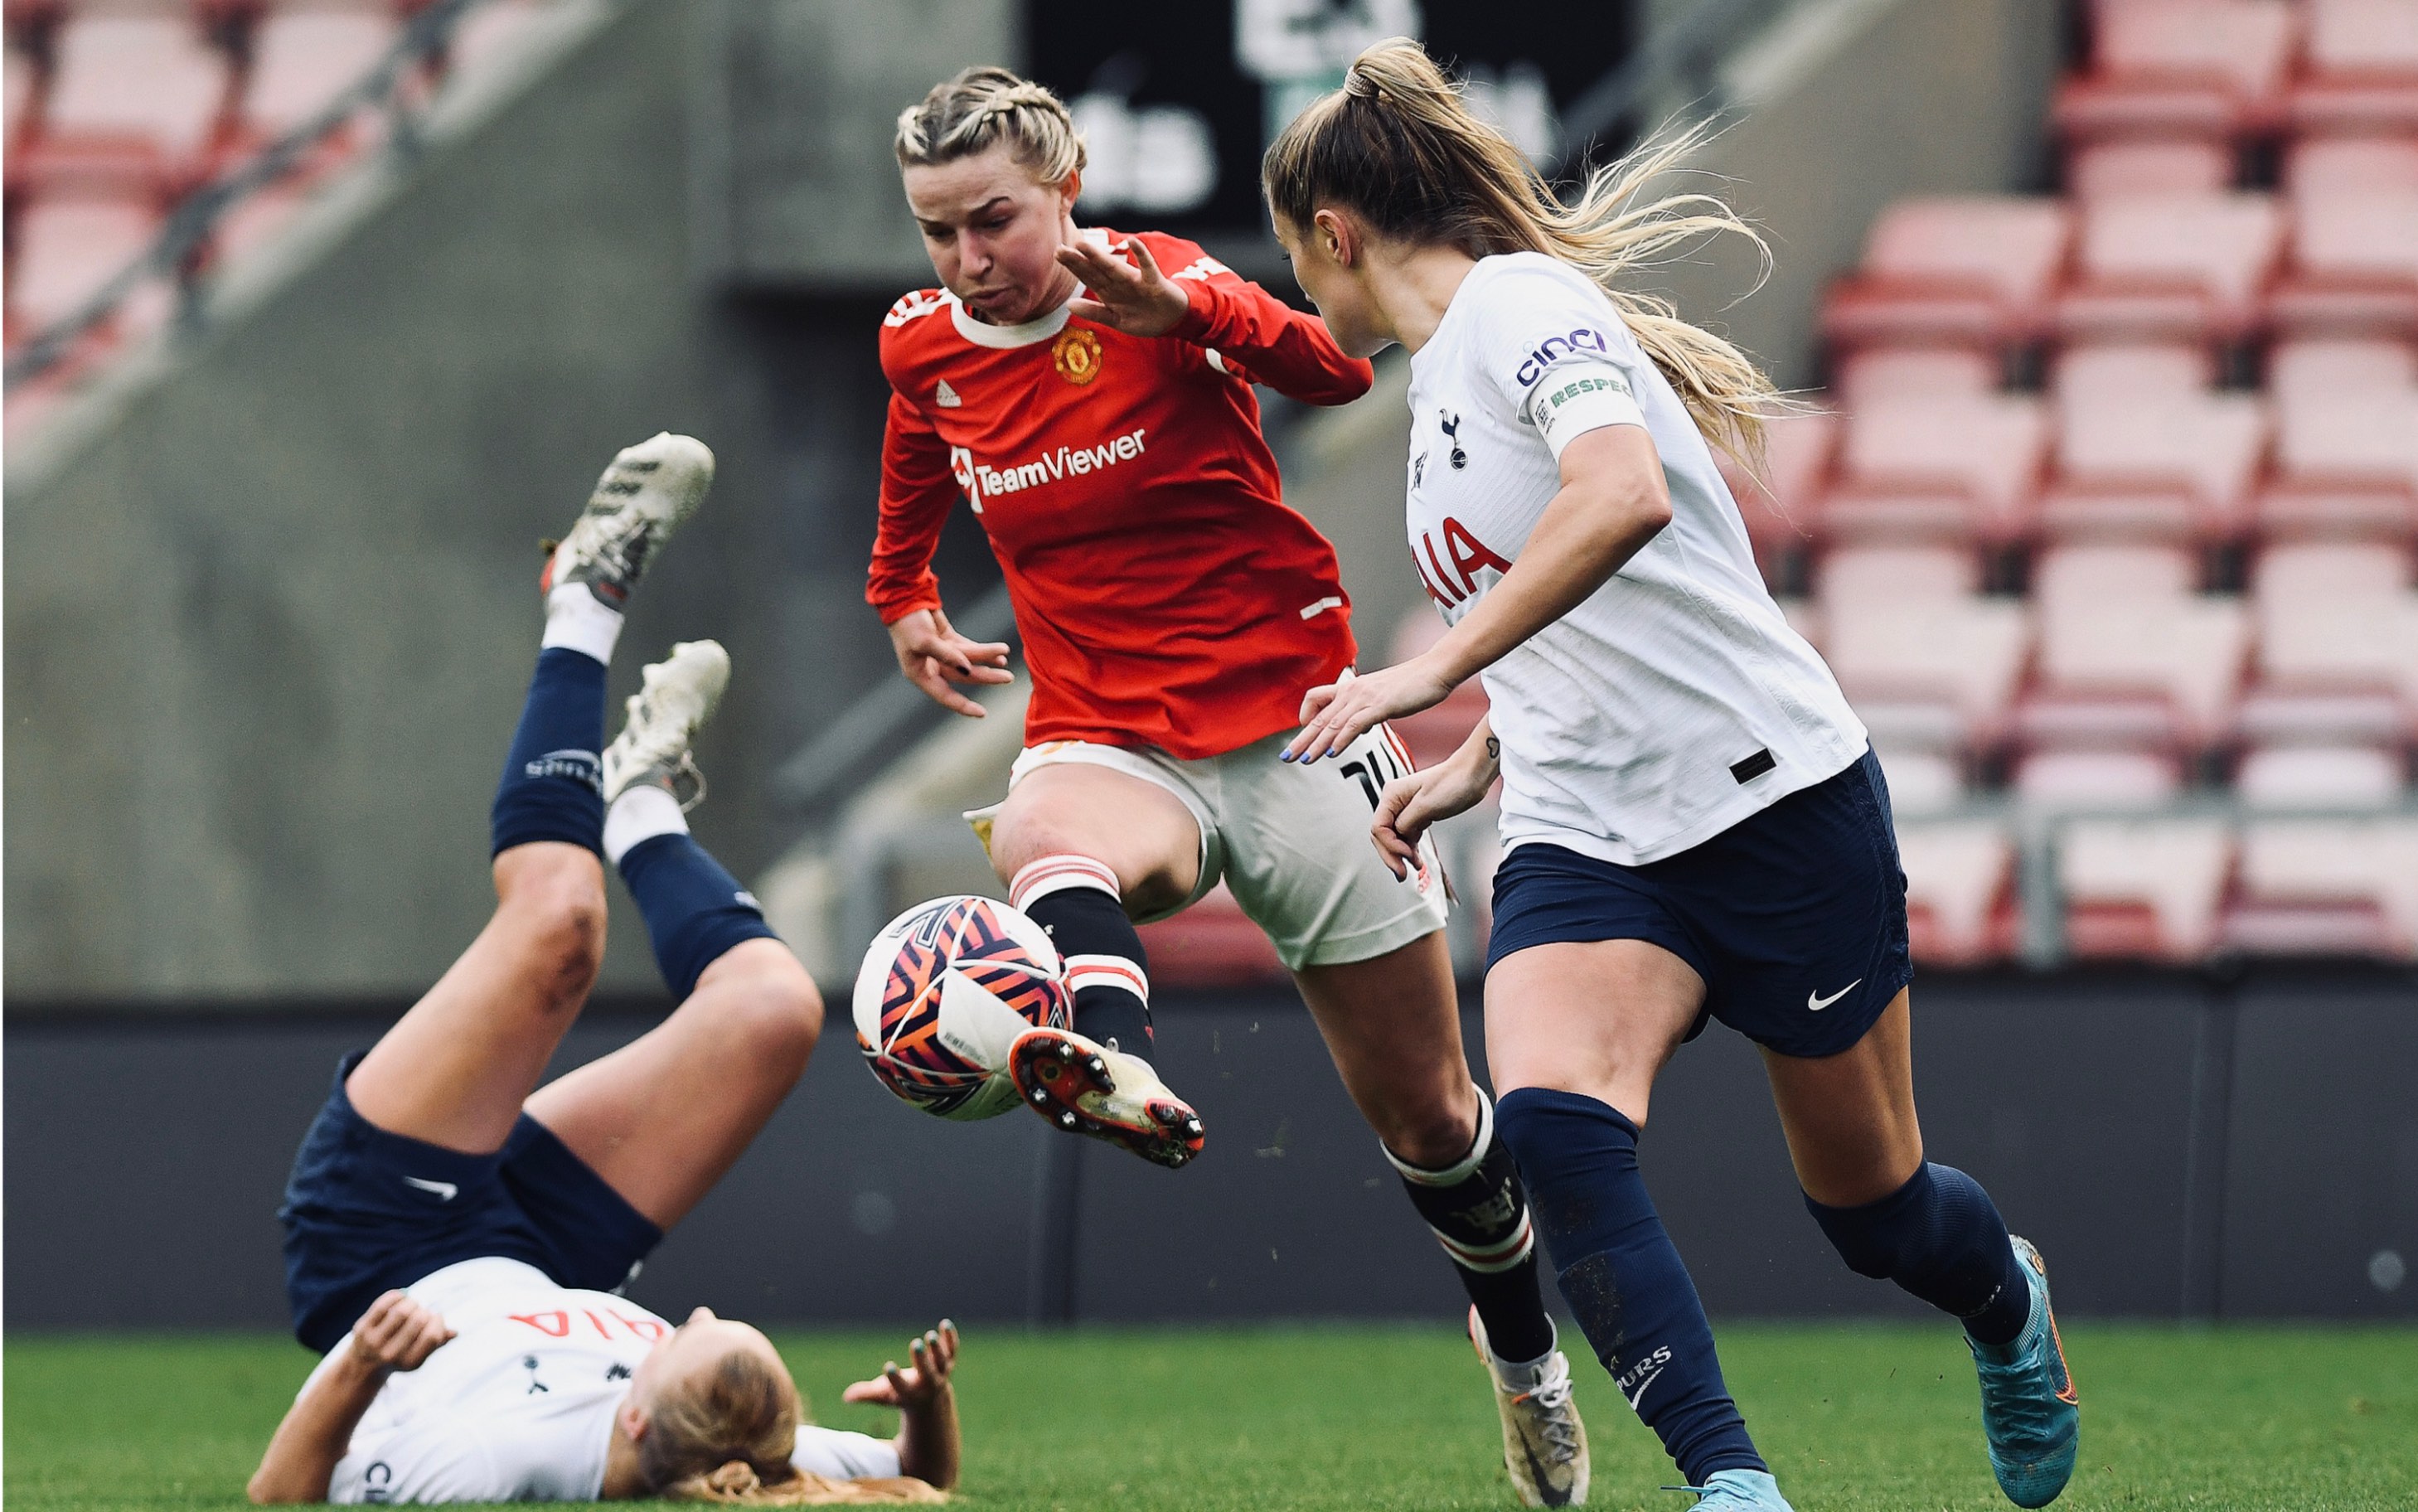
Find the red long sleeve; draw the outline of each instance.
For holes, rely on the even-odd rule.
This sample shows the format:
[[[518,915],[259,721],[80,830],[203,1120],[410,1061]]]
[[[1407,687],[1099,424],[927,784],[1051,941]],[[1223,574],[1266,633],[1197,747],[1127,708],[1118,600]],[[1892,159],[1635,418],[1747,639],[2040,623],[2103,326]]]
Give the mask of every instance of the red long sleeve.
[[[1162,258],[1161,267],[1185,289],[1191,310],[1170,335],[1212,349],[1226,362],[1247,369],[1247,375],[1293,399],[1312,405],[1338,405],[1361,398],[1374,384],[1371,363],[1342,354],[1320,316],[1296,310],[1201,253],[1180,268]],[[1189,249],[1192,244],[1155,237]]]
[[[950,449],[926,418],[895,390],[887,406],[877,536],[867,580],[866,598],[886,625],[911,613],[941,607],[937,579],[929,568],[950,509],[963,494],[952,469]]]

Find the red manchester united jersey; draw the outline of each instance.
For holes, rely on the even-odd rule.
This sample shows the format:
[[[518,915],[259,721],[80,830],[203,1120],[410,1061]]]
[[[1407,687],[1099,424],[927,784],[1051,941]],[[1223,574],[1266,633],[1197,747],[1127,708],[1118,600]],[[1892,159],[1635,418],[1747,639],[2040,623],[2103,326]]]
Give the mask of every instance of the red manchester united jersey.
[[[1332,545],[1281,499],[1278,469],[1261,430],[1253,380],[1311,404],[1343,404],[1368,391],[1370,364],[1344,357],[1318,318],[1297,313],[1179,237],[1146,232],[1139,236],[1190,302],[1188,316],[1166,338],[1139,338],[1055,312],[1015,328],[982,324],[943,290],[924,290],[900,299],[884,319],[880,350],[890,387],[878,534],[866,595],[886,623],[940,603],[929,562],[949,509],[962,496],[979,516],[1004,573],[1033,680],[1027,743],[1066,740],[1160,747],[1186,760],[1222,753],[1296,724],[1301,695],[1351,664],[1355,650]]]

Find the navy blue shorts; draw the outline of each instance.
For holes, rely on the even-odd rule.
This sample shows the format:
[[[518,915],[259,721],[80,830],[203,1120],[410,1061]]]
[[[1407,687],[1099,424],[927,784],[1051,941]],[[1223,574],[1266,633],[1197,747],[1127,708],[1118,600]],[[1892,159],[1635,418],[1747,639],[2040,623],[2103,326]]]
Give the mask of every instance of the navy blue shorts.
[[[1783,1056],[1816,1058],[1850,1049],[1912,978],[1904,876],[1895,843],[1886,783],[1870,751],[1834,777],[1790,795],[1689,850],[1636,867],[1606,863],[1549,843],[1514,847],[1496,872],[1488,967],[1517,951],[1547,943],[1640,939],[1684,959],[1706,984],[1706,1002],[1689,1038],[1713,1017]]]
[[[543,1125],[523,1114],[500,1152],[468,1154],[376,1128],[353,1109],[344,1086],[364,1051],[341,1061],[332,1090],[298,1152],[281,1208],[289,1299],[297,1338],[316,1352],[331,1349],[379,1295],[465,1260],[498,1257],[526,1260],[564,1287],[608,1291],[624,1283],[663,1234]]]

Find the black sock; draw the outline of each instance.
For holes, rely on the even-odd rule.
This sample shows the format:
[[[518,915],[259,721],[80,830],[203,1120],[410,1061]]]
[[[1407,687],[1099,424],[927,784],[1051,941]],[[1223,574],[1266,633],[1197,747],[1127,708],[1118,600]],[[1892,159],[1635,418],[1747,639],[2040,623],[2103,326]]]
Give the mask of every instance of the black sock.
[[[1852,1208],[1831,1208],[1806,1197],[1806,1207],[1851,1269],[1863,1275],[1892,1280],[1907,1292],[1964,1321],[1967,1332],[1982,1344],[2001,1345],[2013,1341],[2029,1319],[2031,1293],[2002,1219],[1985,1191],[1961,1169],[1926,1163],[1896,1192],[1873,1203]]]
[[[1479,1126],[1469,1153],[1448,1168],[1431,1169],[1416,1167],[1385,1149],[1414,1205],[1445,1249],[1485,1329],[1489,1348],[1497,1359],[1509,1363],[1536,1361],[1554,1349],[1556,1334],[1541,1301],[1532,1224],[1520,1174],[1507,1148],[1495,1137],[1492,1107],[1481,1090]]]
[[[1039,859],[1019,869],[1010,885],[1012,904],[1048,930],[1065,966],[1074,1001],[1076,1032],[1103,1045],[1112,1042],[1125,1053],[1149,1058],[1152,1043],[1145,955],[1137,929],[1125,912],[1114,871],[1093,858],[1063,853]]]

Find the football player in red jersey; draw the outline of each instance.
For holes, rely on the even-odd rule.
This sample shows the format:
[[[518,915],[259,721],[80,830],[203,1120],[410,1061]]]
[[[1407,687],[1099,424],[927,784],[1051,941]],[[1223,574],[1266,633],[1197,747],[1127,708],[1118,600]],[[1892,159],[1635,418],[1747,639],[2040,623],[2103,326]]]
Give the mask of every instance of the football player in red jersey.
[[[902,298],[882,322],[881,360],[891,385],[877,543],[867,587],[910,681],[959,714],[983,711],[955,685],[1008,682],[1006,645],[969,641],[943,616],[929,561],[948,512],[962,497],[986,527],[1012,597],[1033,679],[1025,741],[1005,801],[977,819],[1010,900],[1053,933],[1075,993],[1075,1031],[1032,1030],[1012,1049],[1010,1068],[1027,1103],[1053,1123],[1177,1168],[1203,1147],[1201,1120],[1152,1071],[1147,969],[1136,924],[1173,915],[1223,880],[1293,974],[1350,1092],[1472,1297],[1472,1332],[1494,1379],[1511,1478],[1529,1505],[1582,1504],[1588,1477],[1585,1441],[1538,1289],[1527,1199],[1465,1060],[1447,951],[1442,874],[1434,860],[1397,881],[1364,839],[1377,793],[1410,762],[1381,725],[1336,764],[1305,768],[1277,759],[1298,726],[1299,689],[1347,677],[1356,650],[1333,547],[1283,500],[1251,384],[1319,405],[1347,404],[1371,386],[1370,365],[1342,354],[1317,316],[1296,312],[1178,237],[1076,227],[1084,145],[1049,90],[989,67],[945,81],[900,116],[895,145],[907,196],[941,285]]]

